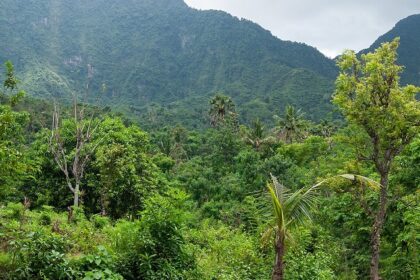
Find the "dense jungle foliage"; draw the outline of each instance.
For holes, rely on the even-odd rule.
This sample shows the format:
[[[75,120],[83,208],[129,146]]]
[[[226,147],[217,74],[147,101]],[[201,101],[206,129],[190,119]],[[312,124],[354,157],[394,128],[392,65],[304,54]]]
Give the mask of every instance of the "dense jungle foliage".
[[[297,107],[279,108],[272,126],[257,118],[248,125],[241,121],[240,111],[232,98],[220,93],[207,100],[206,119],[210,127],[205,130],[188,129],[180,125],[170,125],[147,131],[123,116],[102,107],[83,104],[74,96],[74,104],[59,105],[26,97],[11,62],[6,63],[0,108],[0,279],[270,279],[375,279],[375,243],[379,253],[379,273],[383,279],[420,279],[419,237],[420,227],[420,141],[419,132],[420,106],[416,98],[419,88],[399,85],[402,68],[396,65],[398,41],[383,44],[376,52],[359,57],[353,52],[345,52],[338,62],[339,71],[333,102],[346,118],[312,121]],[[379,228],[379,239],[374,239]]]

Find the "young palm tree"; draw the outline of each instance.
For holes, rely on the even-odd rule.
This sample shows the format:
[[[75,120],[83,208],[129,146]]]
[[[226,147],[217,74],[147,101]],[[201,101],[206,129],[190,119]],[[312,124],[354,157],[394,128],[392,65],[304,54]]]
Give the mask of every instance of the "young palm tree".
[[[211,120],[211,126],[215,126],[221,122],[225,121],[226,116],[233,115],[235,114],[235,106],[231,98],[230,97],[219,94],[218,94],[212,98],[210,102],[210,109],[209,113]]]
[[[283,260],[288,240],[292,239],[291,233],[291,229],[297,226],[302,225],[311,220],[311,213],[315,206],[316,202],[317,196],[315,191],[322,185],[334,179],[345,179],[351,181],[356,185],[361,187],[362,194],[366,187],[375,191],[379,191],[380,184],[369,178],[360,175],[348,174],[342,174],[327,179],[309,188],[305,188],[292,192],[287,188],[278,182],[277,178],[271,175],[272,182],[268,184],[269,196],[273,203],[274,217],[274,225],[265,232],[262,238],[264,243],[271,239],[274,234],[275,240],[274,245],[276,257],[273,268],[272,276],[272,280],[281,280],[284,276],[284,262]],[[367,204],[359,194],[360,199],[360,203],[363,208],[368,208]]]
[[[271,175],[272,181],[268,186],[269,195],[273,203],[274,217],[274,225],[265,232],[263,236],[263,243],[270,239],[274,236],[275,240],[274,245],[276,257],[273,268],[272,277],[273,280],[281,280],[284,276],[284,263],[283,259],[285,254],[287,240],[291,238],[291,229],[302,224],[311,219],[311,210],[315,207],[316,197],[315,191],[318,185],[305,189],[301,189],[297,191],[293,192],[278,182],[277,178]]]
[[[292,105],[287,105],[285,110],[284,117],[282,118],[275,116],[278,122],[277,126],[277,130],[282,138],[288,143],[292,143],[294,139],[302,139],[307,125],[303,114],[300,109],[296,110]]]

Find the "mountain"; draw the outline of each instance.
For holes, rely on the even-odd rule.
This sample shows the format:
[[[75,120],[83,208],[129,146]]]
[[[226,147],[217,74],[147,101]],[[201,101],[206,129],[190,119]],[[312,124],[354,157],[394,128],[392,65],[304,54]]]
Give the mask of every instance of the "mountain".
[[[420,14],[416,14],[401,20],[388,32],[378,38],[368,49],[361,51],[361,53],[364,53],[372,51],[378,47],[384,42],[391,41],[396,37],[400,37],[400,45],[398,51],[398,63],[405,66],[401,79],[402,84],[411,84],[420,85]]]
[[[206,119],[209,98],[219,91],[231,96],[238,106],[242,119],[248,121],[258,117],[268,121],[288,104],[293,104],[303,109],[309,118],[320,119],[331,110],[330,99],[337,70],[333,61],[327,58],[314,48],[304,44],[281,40],[273,36],[270,32],[247,20],[239,19],[221,11],[201,11],[190,8],[182,0],[19,0],[1,0],[0,8],[0,61],[9,59],[14,62],[23,85],[31,95],[46,98],[61,96],[69,97],[72,91],[81,92],[90,78],[91,82],[91,96],[99,95],[101,102],[138,116],[145,122],[156,124],[181,122],[193,126],[201,125]]]

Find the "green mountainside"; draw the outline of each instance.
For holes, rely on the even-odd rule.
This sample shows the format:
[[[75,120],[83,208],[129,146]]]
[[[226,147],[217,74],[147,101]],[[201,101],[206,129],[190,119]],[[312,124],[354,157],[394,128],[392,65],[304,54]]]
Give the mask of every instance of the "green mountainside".
[[[258,117],[268,122],[288,104],[303,108],[308,118],[319,119],[331,110],[330,101],[335,76],[337,71],[333,61],[324,56],[314,48],[303,44],[280,40],[256,24],[219,11],[200,11],[190,8],[182,0],[94,0],[90,1],[38,0],[2,0],[0,4],[0,62],[9,59],[13,61],[24,86],[30,94],[40,97],[69,96],[72,91],[81,91],[90,76],[94,94],[101,92],[100,101],[133,115],[149,124],[173,123],[180,122],[189,126],[201,126],[206,122],[209,97],[218,92],[231,96],[238,107],[242,120],[249,121]]]
[[[417,16],[406,19],[382,39],[391,40],[365,56],[348,51],[334,61],[326,58],[315,49],[305,45],[279,40],[257,25],[216,11],[200,11],[189,8],[182,0],[0,0],[0,61],[0,106],[0,280],[93,279],[121,280],[312,279],[330,280],[381,279],[420,280],[420,203],[420,87],[399,84],[401,64],[406,64],[409,74],[403,78],[417,83],[418,39],[414,34]],[[72,92],[80,95],[78,102],[69,103]],[[59,107],[52,99],[60,99]]]
[[[399,58],[398,63],[405,66],[405,68],[401,78],[402,83],[420,85],[420,14],[416,14],[401,20],[388,32],[381,36],[367,49],[362,51],[362,53],[370,52],[379,47],[381,43],[390,41],[396,37],[400,37],[400,45],[398,50]]]

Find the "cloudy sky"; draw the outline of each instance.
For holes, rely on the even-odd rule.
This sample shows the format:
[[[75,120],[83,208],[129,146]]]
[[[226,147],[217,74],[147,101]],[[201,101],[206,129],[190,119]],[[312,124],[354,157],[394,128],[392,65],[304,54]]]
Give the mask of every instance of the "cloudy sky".
[[[199,9],[213,9],[222,10],[241,18],[249,19],[259,24],[266,29],[270,30],[274,35],[282,39],[307,43],[317,48],[329,57],[334,57],[345,49],[361,50],[368,47],[378,37],[393,27],[397,21],[411,14],[420,13],[420,0],[184,0],[189,6]]]

